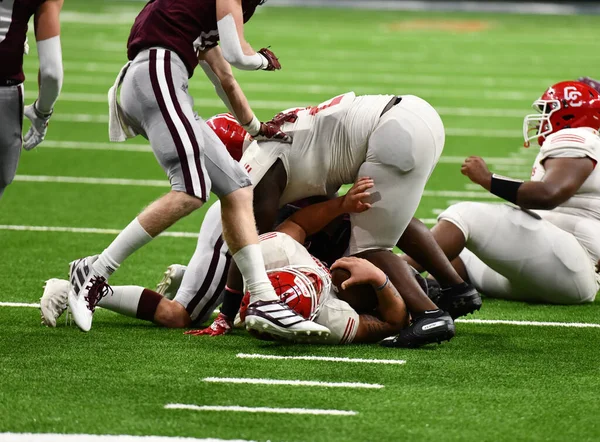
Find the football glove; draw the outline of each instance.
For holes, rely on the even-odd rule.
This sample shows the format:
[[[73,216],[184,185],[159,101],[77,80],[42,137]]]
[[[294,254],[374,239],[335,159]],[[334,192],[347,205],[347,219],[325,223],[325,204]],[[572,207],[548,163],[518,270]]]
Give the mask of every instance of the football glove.
[[[203,329],[191,330],[184,332],[185,335],[189,335],[200,336],[202,335],[217,336],[226,334],[230,332],[233,326],[233,321],[230,321],[224,314],[220,313],[219,314],[208,328]]]
[[[274,53],[269,49],[267,48],[263,48],[258,51],[258,53],[265,57],[268,62],[267,66],[262,68],[263,70],[272,71],[281,69],[281,65],[278,59]]]
[[[28,151],[33,149],[41,143],[44,139],[47,131],[48,123],[52,114],[44,114],[39,111],[36,106],[36,101],[33,104],[25,107],[24,112],[24,116],[28,118],[31,122],[31,126],[29,130],[26,134],[23,140],[23,148]]]

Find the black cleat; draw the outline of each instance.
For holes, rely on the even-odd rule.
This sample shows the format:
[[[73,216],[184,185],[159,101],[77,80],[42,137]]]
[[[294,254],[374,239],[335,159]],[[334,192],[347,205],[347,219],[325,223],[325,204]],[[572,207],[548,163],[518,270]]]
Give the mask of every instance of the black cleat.
[[[449,314],[441,310],[427,311],[414,318],[412,322],[408,327],[404,329],[395,337],[388,338],[382,341],[381,345],[386,347],[413,348],[417,348],[424,345],[437,342],[438,344],[444,341],[449,341],[455,334],[455,328],[454,323]]]
[[[438,281],[430,278],[425,278],[427,290],[426,291],[428,297],[437,305],[440,297],[442,293],[442,289]]]
[[[482,304],[482,300],[480,295],[472,285],[465,283],[441,289],[438,299],[434,301],[439,308],[448,312],[453,319],[473,313],[481,308]]]

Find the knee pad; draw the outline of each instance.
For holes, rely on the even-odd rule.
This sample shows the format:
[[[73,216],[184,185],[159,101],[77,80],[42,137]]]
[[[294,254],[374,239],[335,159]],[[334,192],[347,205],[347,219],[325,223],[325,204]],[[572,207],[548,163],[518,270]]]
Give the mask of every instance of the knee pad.
[[[479,211],[477,207],[479,203],[469,202],[460,202],[449,207],[437,217],[438,221],[444,220],[450,222],[461,230],[466,240],[468,240],[470,231],[470,223],[472,222],[473,214],[475,214]]]

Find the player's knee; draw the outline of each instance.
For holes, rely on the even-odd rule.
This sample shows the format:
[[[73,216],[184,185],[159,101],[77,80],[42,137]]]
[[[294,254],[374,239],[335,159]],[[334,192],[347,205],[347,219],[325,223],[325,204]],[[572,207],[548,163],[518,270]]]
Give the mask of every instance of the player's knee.
[[[183,306],[177,302],[164,299],[159,305],[154,318],[156,323],[169,328],[183,328],[188,326],[191,321],[189,314]]]
[[[438,216],[438,221],[447,221],[455,225],[464,234],[465,238],[469,238],[470,227],[472,219],[472,214],[477,213],[478,208],[477,207],[478,203],[468,202],[461,202],[452,205]]]

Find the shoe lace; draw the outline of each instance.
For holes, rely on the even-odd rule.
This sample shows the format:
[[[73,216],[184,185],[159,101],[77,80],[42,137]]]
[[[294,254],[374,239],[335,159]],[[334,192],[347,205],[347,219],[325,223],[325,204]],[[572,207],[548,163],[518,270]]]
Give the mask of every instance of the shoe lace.
[[[112,295],[113,291],[109,284],[107,283],[105,278],[101,276],[96,276],[98,277],[93,277],[90,281],[90,285],[86,287],[88,294],[83,298],[88,302],[87,307],[90,311],[94,312],[97,305],[100,300],[108,295]]]

